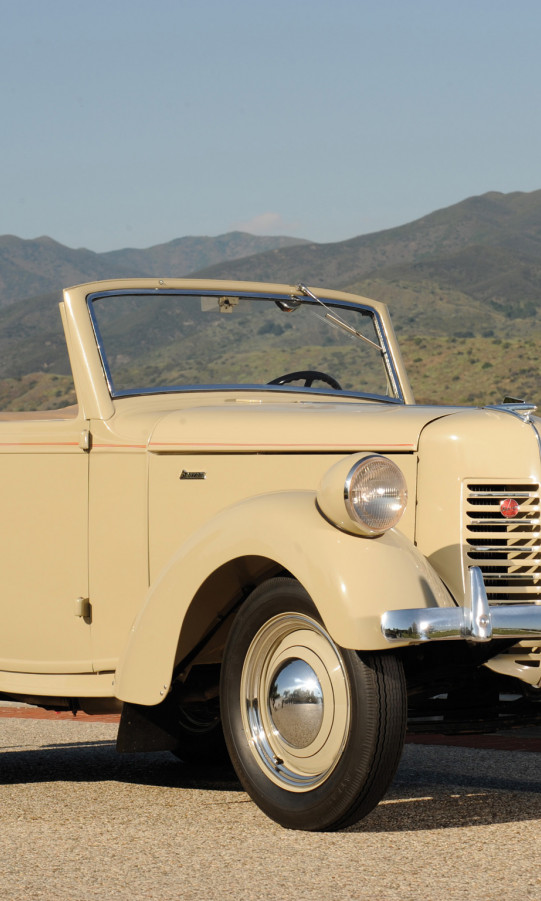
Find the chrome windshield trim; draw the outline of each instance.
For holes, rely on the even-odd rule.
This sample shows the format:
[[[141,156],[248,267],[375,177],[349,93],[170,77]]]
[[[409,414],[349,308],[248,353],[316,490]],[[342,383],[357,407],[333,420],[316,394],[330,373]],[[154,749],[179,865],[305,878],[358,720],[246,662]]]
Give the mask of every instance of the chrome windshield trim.
[[[93,307],[94,302],[98,300],[123,296],[154,296],[219,297],[226,296],[265,301],[292,302],[314,307],[321,305],[321,300],[310,293],[306,296],[296,292],[287,294],[205,288],[199,291],[192,288],[157,288],[115,289],[87,294],[86,302],[109,392],[113,399],[122,397],[181,392],[227,390],[276,390],[289,392],[306,392],[310,394],[334,395],[336,397],[357,397],[376,400],[386,403],[405,404],[404,397],[384,329],[379,314],[375,308],[369,305],[322,296],[327,306],[351,310],[371,316],[380,344],[379,348],[389,380],[389,387],[396,396],[386,395],[377,395],[361,392],[342,391],[338,392],[315,388],[305,389],[287,386],[247,385],[194,385],[146,387],[119,391],[115,389],[112,373],[108,362],[104,343]]]
[[[294,387],[286,385],[236,384],[228,385],[220,384],[211,385],[193,385],[171,386],[152,388],[128,389],[117,392],[110,388],[112,399],[142,396],[148,396],[164,394],[206,393],[217,392],[221,393],[238,392],[253,392],[301,394],[304,402],[315,396],[322,396],[332,401],[345,397],[353,399],[368,400],[377,403],[399,405],[404,404],[401,400],[389,396],[347,391],[338,392],[329,388],[314,388]]]
[[[414,644],[438,640],[469,640],[475,642],[486,642],[494,638],[541,639],[541,605],[531,604],[521,604],[489,606],[481,569],[475,566],[469,568],[469,589],[465,607],[441,608],[437,607],[386,611],[381,618],[382,632],[387,641]]]
[[[265,300],[296,301],[303,303],[309,302],[296,294],[267,292],[227,290],[216,288],[197,290],[193,288],[149,288],[121,288],[90,293],[86,298],[89,305],[96,300],[108,297],[123,296],[154,296],[158,297],[167,296],[188,296],[195,297],[204,296],[215,297],[230,296]],[[345,301],[332,300],[330,303],[364,309],[373,313],[377,313],[371,305],[349,303]]]
[[[107,385],[111,398],[115,397],[113,380],[104,346],[103,340],[101,334],[98,323],[94,314],[92,306],[90,303],[90,298],[87,298],[87,306],[91,322],[95,337],[97,347],[104,373]]]

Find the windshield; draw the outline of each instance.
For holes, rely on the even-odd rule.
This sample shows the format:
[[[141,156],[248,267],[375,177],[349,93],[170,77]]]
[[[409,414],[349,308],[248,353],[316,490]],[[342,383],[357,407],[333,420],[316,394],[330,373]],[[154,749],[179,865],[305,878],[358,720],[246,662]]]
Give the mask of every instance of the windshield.
[[[324,393],[340,391],[392,399],[400,399],[377,317],[372,309],[308,295],[293,297],[207,293],[197,294],[175,291],[121,292],[90,295],[89,307],[107,379],[112,396],[185,390],[235,387]]]

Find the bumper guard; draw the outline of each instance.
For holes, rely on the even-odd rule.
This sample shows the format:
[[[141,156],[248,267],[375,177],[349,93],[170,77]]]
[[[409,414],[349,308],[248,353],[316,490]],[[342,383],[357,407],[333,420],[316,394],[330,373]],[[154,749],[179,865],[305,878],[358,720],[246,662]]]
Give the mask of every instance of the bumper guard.
[[[433,641],[465,639],[476,642],[487,642],[494,638],[541,639],[541,605],[527,605],[519,604],[496,606],[489,606],[481,568],[474,566],[469,568],[469,589],[464,607],[403,609],[388,611],[381,616],[382,635],[390,642],[415,643]]]

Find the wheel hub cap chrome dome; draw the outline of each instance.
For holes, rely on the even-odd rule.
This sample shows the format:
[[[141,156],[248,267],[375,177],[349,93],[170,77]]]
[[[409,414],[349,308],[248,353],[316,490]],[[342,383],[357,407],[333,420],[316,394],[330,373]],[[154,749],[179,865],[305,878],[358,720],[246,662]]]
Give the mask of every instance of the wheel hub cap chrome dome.
[[[294,748],[305,748],[315,740],[320,731],[323,719],[323,692],[315,671],[302,659],[289,659],[277,670],[271,685],[269,704],[271,720],[283,739]]]

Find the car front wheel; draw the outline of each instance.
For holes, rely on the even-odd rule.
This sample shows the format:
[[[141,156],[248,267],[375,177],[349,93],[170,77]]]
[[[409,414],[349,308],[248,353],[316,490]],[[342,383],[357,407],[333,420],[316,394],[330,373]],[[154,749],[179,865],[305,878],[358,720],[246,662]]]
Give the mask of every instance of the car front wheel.
[[[401,663],[395,656],[385,653],[362,654],[337,646],[326,631],[311,600],[300,584],[292,579],[280,578],[269,581],[253,591],[234,621],[226,646],[221,676],[221,706],[224,734],[233,766],[246,791],[266,814],[285,827],[310,830],[335,830],[358,821],[377,805],[393,779],[403,746],[407,708],[405,682]]]

